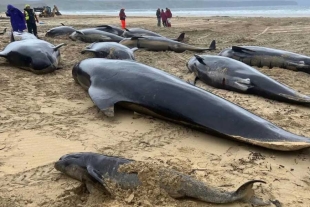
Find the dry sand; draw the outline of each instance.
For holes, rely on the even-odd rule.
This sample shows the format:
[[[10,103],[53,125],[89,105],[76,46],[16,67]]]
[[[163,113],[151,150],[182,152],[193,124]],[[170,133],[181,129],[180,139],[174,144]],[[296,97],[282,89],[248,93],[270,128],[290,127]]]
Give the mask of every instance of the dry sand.
[[[69,45],[61,48],[63,69],[51,74],[37,75],[10,66],[2,59],[0,65],[0,206],[152,206],[251,206],[247,204],[238,203],[226,205],[214,205],[194,201],[169,199],[164,196],[142,196],[143,192],[134,192],[134,199],[129,191],[113,200],[102,195],[95,196],[87,194],[77,181],[62,175],[53,168],[53,163],[62,155],[73,152],[88,151],[117,155],[142,161],[151,161],[188,172],[192,169],[202,169],[192,174],[208,184],[232,191],[250,179],[264,179],[268,184],[255,185],[255,191],[264,198],[278,199],[285,206],[310,206],[310,149],[293,152],[278,152],[216,137],[179,125],[138,114],[116,118],[107,117],[96,108],[84,90],[74,82],[71,73],[73,64],[84,58],[79,52],[88,44],[64,39],[44,38],[46,30],[62,23],[80,28],[103,24],[119,24],[117,17],[94,16],[64,16],[59,17],[42,19],[46,24],[38,26],[39,35],[55,45],[64,42]],[[309,40],[310,36],[309,18],[241,18],[221,17],[199,18],[172,18],[172,28],[157,28],[155,18],[129,17],[127,21],[127,27],[142,27],[170,37],[177,37],[180,32],[186,32],[187,41],[198,46],[208,46],[214,38],[217,42],[218,51],[211,53],[216,55],[220,50],[233,44],[265,46],[288,50],[310,56]],[[293,133],[310,137],[310,108],[272,101],[264,98],[221,90],[207,86],[199,81],[198,86],[231,101]],[[135,54],[138,61],[161,69],[186,80],[192,79],[194,75],[188,74],[185,64],[194,53],[153,52],[137,51]],[[304,94],[310,94],[309,89],[310,75],[305,73],[273,68],[258,70]],[[9,36],[0,36],[1,49],[9,43]],[[0,29],[10,26],[8,20],[0,20]]]

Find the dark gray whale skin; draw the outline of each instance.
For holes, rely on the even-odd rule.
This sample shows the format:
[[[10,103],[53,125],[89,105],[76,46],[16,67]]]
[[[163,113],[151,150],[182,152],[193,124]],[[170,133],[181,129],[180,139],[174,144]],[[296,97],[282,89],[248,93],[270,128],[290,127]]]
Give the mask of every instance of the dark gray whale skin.
[[[101,26],[97,26],[96,29],[107,32],[118,35],[118,36],[122,36],[122,35],[124,31],[122,28],[111,25],[99,25]]]
[[[118,43],[112,42],[97,42],[99,43],[94,43],[90,45],[89,45],[83,50],[80,52],[83,54],[87,52],[89,52],[95,54],[96,57],[101,58],[118,59],[126,60],[124,59],[131,60],[135,60],[134,53],[134,51],[138,48],[135,48],[131,49],[125,46]]]
[[[100,28],[87,28],[89,29],[85,29],[77,30],[70,35],[69,38],[74,41],[79,40],[83,42],[89,43],[100,42],[119,42],[124,39],[123,38],[123,37],[118,36],[118,35],[103,31],[100,30]]]
[[[115,183],[119,187],[123,189],[135,189],[141,184],[137,172],[128,173],[126,172],[120,172],[119,169],[122,165],[131,163],[136,161],[124,158],[89,152],[82,152],[80,153],[73,153],[62,156],[54,165],[55,169],[65,174],[70,177],[80,181],[84,183],[90,192],[96,183],[100,183],[102,186],[102,190],[111,195],[112,194],[108,189],[107,181]],[[172,198],[184,198],[189,197],[206,202],[213,203],[231,203],[241,201],[262,206],[271,204],[270,202],[266,202],[261,199],[256,197],[252,188],[254,183],[266,183],[261,180],[252,180],[247,182],[242,185],[235,191],[224,191],[208,185],[192,177],[172,169],[160,168],[157,173],[159,178],[159,187],[165,190]],[[179,177],[172,182],[168,182],[166,181],[176,177]]]
[[[59,26],[57,27],[52,28],[46,32],[45,36],[48,37],[56,37],[66,35],[68,35],[68,36],[77,30],[75,29],[71,26]]]
[[[166,37],[154,32],[140,28],[133,28],[127,29],[126,27],[124,32],[123,30],[122,36],[126,38],[128,38],[140,36],[149,36],[160,37],[170,39]],[[179,37],[171,40],[175,41],[179,41],[180,42],[184,40],[185,33],[181,33]]]
[[[72,70],[73,79],[88,91],[90,97],[94,103],[99,109],[104,110],[114,106],[116,104],[143,114],[146,114],[179,123],[187,124],[217,135],[249,143],[271,149],[286,151],[291,151],[310,147],[310,138],[297,135],[284,130],[277,126],[224,99],[197,87],[193,86],[174,76],[155,68],[137,62],[124,60],[115,60],[96,58],[90,58],[77,63]]]
[[[310,105],[310,96],[303,95],[285,85],[278,82],[255,69],[239,61],[227,57],[211,55],[195,55],[187,62],[187,67],[191,73],[193,71],[196,77],[195,83],[197,79],[198,79],[211,86],[218,88],[244,93],[253,94],[275,100],[291,103]]]
[[[36,74],[43,74],[52,72],[59,69],[58,65],[60,61],[60,53],[59,48],[66,44],[65,43],[55,46],[50,43],[43,40],[37,39],[25,39],[27,40],[15,41],[10,43],[5,47],[3,51],[0,52],[0,57],[4,57],[8,60],[10,64],[19,68],[30,71]]]
[[[201,52],[209,50],[215,50],[216,48],[216,44],[215,40],[212,41],[209,47],[210,48],[202,48],[190,45],[187,44],[162,37],[148,36],[135,36],[137,37],[126,38],[119,42],[119,43],[124,45],[130,48],[137,47],[137,48],[146,50],[151,51],[173,51],[177,53],[181,53],[187,50],[192,51]]]
[[[310,74],[310,57],[287,51],[276,49],[264,47],[254,46],[232,46],[231,48],[227,48],[221,51],[219,55],[235,59],[244,63],[251,66],[263,67],[266,66],[270,68],[277,67],[291,70],[304,72]]]

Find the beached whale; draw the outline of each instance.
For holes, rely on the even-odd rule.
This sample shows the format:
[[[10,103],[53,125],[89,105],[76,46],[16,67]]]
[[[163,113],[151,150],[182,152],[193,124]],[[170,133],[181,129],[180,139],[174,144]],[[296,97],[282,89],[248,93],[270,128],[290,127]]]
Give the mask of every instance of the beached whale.
[[[198,79],[211,86],[218,88],[230,90],[245,93],[254,94],[271,99],[292,103],[310,104],[310,97],[299,93],[285,85],[278,82],[255,69],[239,61],[226,57],[210,55],[196,55],[188,61],[187,66],[190,72],[194,72],[196,78],[194,82]]]
[[[107,156],[102,154],[87,152],[83,152],[79,153],[73,153],[62,156],[54,165],[55,169],[70,177],[86,184],[87,188],[91,193],[97,183],[102,185],[101,189],[112,196],[112,192],[109,191],[109,184],[107,181],[114,183],[118,187],[126,190],[130,189],[134,190],[139,186],[144,184],[139,179],[138,173],[140,170],[138,169],[134,172],[127,173],[126,171],[122,172],[118,169],[124,165],[134,164],[135,160],[132,160],[120,157],[112,156]],[[266,183],[261,180],[252,180],[243,184],[235,191],[226,191],[207,185],[200,181],[190,176],[174,170],[163,167],[159,167],[154,169],[152,168],[157,179],[156,184],[162,189],[168,193],[168,195],[174,198],[192,198],[210,203],[224,203],[243,202],[261,206],[269,205],[270,201],[264,201],[260,198],[256,197],[253,189],[252,188],[254,183]],[[147,163],[143,163],[145,168],[148,167]]]
[[[30,71],[36,74],[43,74],[52,72],[59,69],[60,53],[59,48],[66,44],[63,43],[56,46],[50,43],[43,40],[37,39],[25,39],[27,40],[15,41],[10,43],[5,47],[3,51],[0,52],[0,57],[4,57],[8,60],[10,64],[19,68]]]
[[[291,133],[256,115],[218,96],[197,87],[193,86],[178,78],[161,70],[134,61],[120,60],[113,60],[98,58],[90,58],[81,61],[74,66],[72,70],[72,74],[75,81],[88,91],[90,98],[100,110],[105,110],[116,105],[141,113],[168,120],[189,125],[216,135],[236,140],[271,149],[286,151],[291,151],[310,147],[310,138],[301,136]]]
[[[11,42],[16,41],[26,40],[33,39],[39,39],[36,36],[31,33],[25,32],[17,32],[15,31],[11,33]]]
[[[154,32],[140,28],[131,28],[129,29],[125,28],[125,30],[122,35],[123,37],[128,38],[140,36],[151,36],[167,38],[168,37],[166,37]],[[186,33],[181,33],[179,37],[175,39],[172,39],[172,40],[181,42],[182,41],[184,40],[185,34]]]
[[[87,52],[93,53],[95,56],[96,57],[101,58],[116,59],[120,59],[135,60],[134,53],[135,50],[137,50],[137,48],[133,48],[131,49],[125,46],[118,43],[112,42],[101,42],[97,43],[94,43],[90,45],[86,46],[86,48],[80,52],[83,54]]]
[[[45,35],[47,37],[56,37],[65,35],[69,35],[73,33],[73,32],[77,30],[75,29],[71,26],[66,26],[62,24],[62,26],[55,27],[48,30]]]
[[[100,28],[89,28],[87,29],[83,29],[74,31],[69,37],[70,39],[74,41],[79,40],[83,42],[89,43],[100,42],[119,42],[125,38],[118,36],[118,35],[103,31],[100,30]]]
[[[225,49],[219,53],[219,55],[235,59],[244,63],[251,66],[263,67],[266,66],[270,68],[277,67],[296,71],[300,71],[305,72],[310,74],[310,57],[287,51],[276,49],[264,47],[254,46],[233,46],[230,48]]]
[[[177,53],[181,53],[187,50],[192,51],[201,52],[209,50],[215,50],[216,48],[216,44],[215,40],[213,40],[208,48],[202,48],[190,45],[176,41],[171,40],[164,37],[144,36],[140,36],[136,37],[126,38],[119,42],[119,43],[131,48],[136,47],[140,49],[142,49],[150,51],[173,51]]]

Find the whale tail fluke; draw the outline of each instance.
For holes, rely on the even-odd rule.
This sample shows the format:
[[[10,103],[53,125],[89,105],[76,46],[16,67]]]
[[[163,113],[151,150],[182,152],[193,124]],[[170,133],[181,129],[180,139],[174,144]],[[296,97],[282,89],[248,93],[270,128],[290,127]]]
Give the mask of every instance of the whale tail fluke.
[[[252,188],[254,183],[263,183],[265,184],[267,182],[260,180],[252,180],[245,183],[241,186],[234,192],[232,196],[237,200],[241,200],[245,202],[250,203],[254,205],[261,206],[268,205],[270,204],[269,200],[268,202],[264,201],[261,199],[256,197]]]

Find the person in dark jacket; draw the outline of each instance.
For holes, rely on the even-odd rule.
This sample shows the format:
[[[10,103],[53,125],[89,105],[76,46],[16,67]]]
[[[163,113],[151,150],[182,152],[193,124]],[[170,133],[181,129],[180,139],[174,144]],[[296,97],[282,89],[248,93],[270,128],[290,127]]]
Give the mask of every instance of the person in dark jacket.
[[[20,10],[9,4],[7,7],[6,16],[10,17],[11,24],[13,32],[21,32],[26,29],[26,24],[25,19],[23,14]]]
[[[170,9],[168,8],[166,8],[167,23],[167,27],[171,27],[171,22],[172,14]]]
[[[125,29],[126,27],[126,22],[125,21],[126,17],[125,10],[126,9],[122,8],[119,13],[119,15],[121,22],[122,28]]]
[[[26,4],[24,10],[24,18],[26,19],[28,31],[29,33],[33,33],[37,38],[37,27],[36,22],[38,23],[39,21],[34,11],[30,7],[30,5]]]
[[[164,27],[167,27],[167,17],[165,12],[162,8],[161,12],[161,16],[162,22]]]
[[[161,27],[161,12],[159,7],[156,12],[157,19],[158,21],[157,26],[160,27]]]

